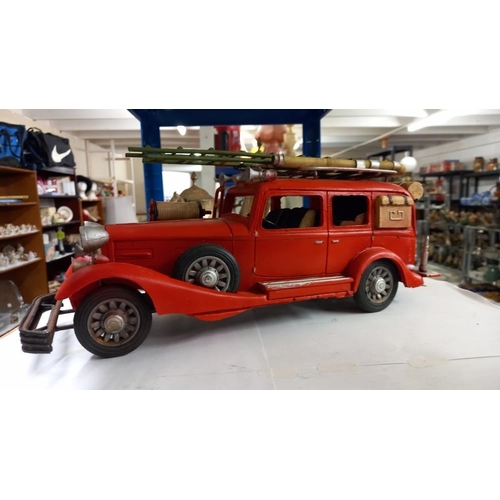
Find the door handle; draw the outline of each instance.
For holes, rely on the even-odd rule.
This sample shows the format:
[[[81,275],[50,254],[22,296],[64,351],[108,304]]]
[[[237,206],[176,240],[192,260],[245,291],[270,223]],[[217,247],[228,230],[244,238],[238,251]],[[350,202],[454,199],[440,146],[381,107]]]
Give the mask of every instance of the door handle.
[[[341,241],[337,239],[338,240],[332,240],[331,242],[334,244],[338,243]]]
[[[323,244],[324,241],[322,240],[316,240],[315,243],[317,245]]]

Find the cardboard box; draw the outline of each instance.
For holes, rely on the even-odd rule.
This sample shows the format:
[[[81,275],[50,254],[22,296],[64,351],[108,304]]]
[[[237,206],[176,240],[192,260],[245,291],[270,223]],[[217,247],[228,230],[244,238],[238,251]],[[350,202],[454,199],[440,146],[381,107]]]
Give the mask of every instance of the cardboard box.
[[[62,182],[62,194],[67,195],[74,196],[76,195],[76,191],[75,184],[73,181]]]

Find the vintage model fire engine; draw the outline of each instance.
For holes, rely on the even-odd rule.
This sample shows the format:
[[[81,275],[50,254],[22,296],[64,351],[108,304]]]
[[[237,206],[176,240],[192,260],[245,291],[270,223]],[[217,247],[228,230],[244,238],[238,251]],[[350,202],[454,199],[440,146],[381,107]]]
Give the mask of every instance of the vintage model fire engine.
[[[241,171],[237,176],[220,178],[221,186],[216,193],[212,218],[201,218],[207,213],[199,206],[198,219],[160,220],[158,202],[151,202],[150,221],[145,223],[106,225],[87,223],[81,229],[81,251],[66,273],[66,279],[56,294],[41,296],[35,300],[22,322],[20,329],[23,352],[51,353],[54,332],[64,327],[56,326],[63,299],[69,299],[74,311],[74,331],[82,346],[95,355],[109,357],[125,355],[136,349],[148,336],[153,314],[184,314],[208,321],[220,320],[253,308],[304,300],[352,297],[361,309],[368,312],[382,311],[392,302],[400,281],[407,287],[421,287],[424,277],[432,276],[426,271],[426,244],[423,251],[419,269],[415,267],[416,236],[415,189],[387,180],[402,173],[413,158],[401,162],[292,157],[207,150],[157,149],[148,148],[130,148],[129,156],[141,157],[144,162],[164,163],[213,164],[231,166]],[[50,311],[48,322],[40,327],[40,319],[44,311]]]

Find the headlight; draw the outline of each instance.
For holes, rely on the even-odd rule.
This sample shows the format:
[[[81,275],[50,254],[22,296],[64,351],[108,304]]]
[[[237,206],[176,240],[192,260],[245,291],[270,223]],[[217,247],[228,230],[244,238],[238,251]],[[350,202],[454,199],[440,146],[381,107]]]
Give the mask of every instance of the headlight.
[[[85,225],[79,229],[81,237],[82,248],[86,252],[90,253],[100,248],[107,243],[109,239],[109,235],[102,225],[97,223],[91,222],[85,222]]]

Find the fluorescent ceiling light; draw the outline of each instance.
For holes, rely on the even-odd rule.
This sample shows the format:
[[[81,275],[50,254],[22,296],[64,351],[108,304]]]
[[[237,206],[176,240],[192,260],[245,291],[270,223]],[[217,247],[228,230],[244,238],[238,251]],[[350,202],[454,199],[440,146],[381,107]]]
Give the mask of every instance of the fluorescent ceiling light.
[[[408,132],[413,132],[421,129],[426,127],[443,125],[451,119],[456,117],[470,115],[476,112],[473,110],[462,110],[444,109],[446,110],[441,110],[423,119],[412,122],[407,128]]]
[[[180,135],[184,136],[186,133],[186,127],[184,126],[177,126],[177,129],[180,134]]]
[[[176,130],[179,128],[175,126],[160,126],[159,129],[162,130]],[[186,127],[186,129],[193,130],[200,130],[200,126],[189,126],[191,127]]]
[[[419,110],[415,110],[414,115],[415,113],[415,117],[423,118],[428,116],[428,114],[426,110],[425,109],[421,109]]]

